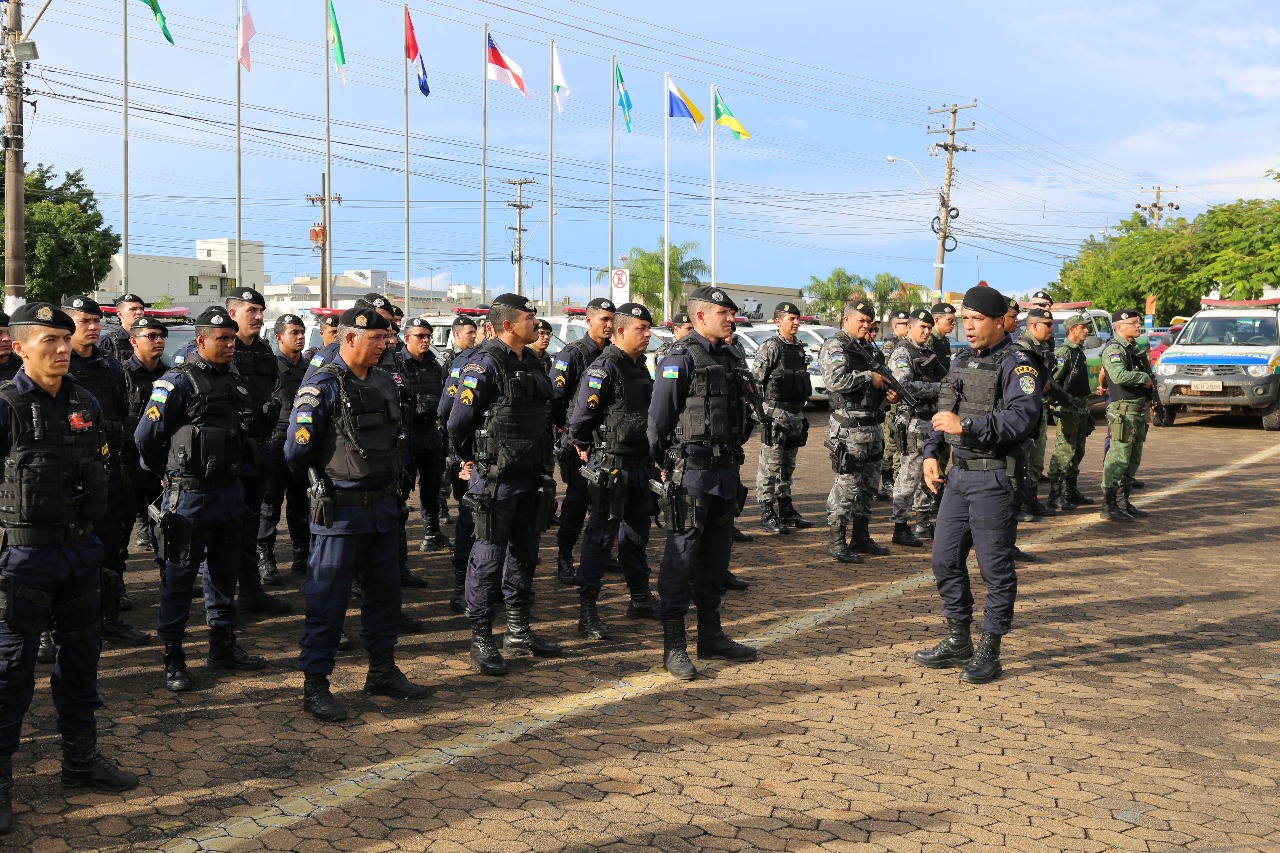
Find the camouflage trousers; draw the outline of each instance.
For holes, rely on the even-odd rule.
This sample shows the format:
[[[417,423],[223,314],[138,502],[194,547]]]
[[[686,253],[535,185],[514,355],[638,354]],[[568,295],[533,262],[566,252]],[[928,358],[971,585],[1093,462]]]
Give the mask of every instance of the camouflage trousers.
[[[1039,479],[1044,473],[1044,466],[1047,443],[1047,409],[1044,409],[1033,441],[1027,450],[1026,469],[1024,473],[1024,484],[1027,494],[1034,495],[1039,483]]]
[[[892,426],[898,407],[894,405],[887,410],[885,422],[882,426],[884,445],[881,462],[882,482],[887,481],[892,483],[900,468],[902,450],[898,446],[896,433]]]
[[[1087,436],[1093,431],[1093,419],[1088,407],[1088,398],[1077,398],[1073,406],[1054,409],[1057,423],[1057,434],[1049,468],[1049,478],[1054,481],[1072,480],[1078,476],[1080,463],[1085,452]]]
[[[798,449],[807,442],[808,424],[803,413],[794,413],[768,405],[766,415],[770,417],[773,443],[768,445],[761,443],[756,476],[756,494],[759,505],[775,505],[780,498],[791,499],[791,486],[796,465]]]
[[[1103,467],[1102,485],[1104,492],[1131,488],[1141,461],[1142,451],[1148,429],[1146,400],[1126,400],[1109,403],[1106,409],[1110,443],[1105,456]]]
[[[830,453],[835,479],[827,501],[828,521],[830,525],[846,523],[856,517],[870,517],[872,501],[880,483],[880,467],[884,454],[884,437],[880,425],[849,428],[840,426],[833,420],[830,427],[830,437],[826,444]]]
[[[901,462],[893,485],[891,521],[895,523],[908,523],[912,512],[917,523],[926,519],[934,510],[933,496],[923,484],[922,468],[923,464],[922,448],[931,428],[930,420],[912,419],[905,432],[905,447],[901,448]]]

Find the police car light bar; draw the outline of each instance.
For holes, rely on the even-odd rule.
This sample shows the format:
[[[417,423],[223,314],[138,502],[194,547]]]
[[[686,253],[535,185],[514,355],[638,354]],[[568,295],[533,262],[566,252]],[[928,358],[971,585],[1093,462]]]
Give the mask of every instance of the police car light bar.
[[[334,308],[312,307],[314,308],[309,309],[311,314],[316,317],[335,316],[340,316],[344,311],[344,309]]]
[[[585,316],[586,312],[586,308],[578,307],[566,307],[564,310],[564,314],[568,315]]]
[[[1272,308],[1280,306],[1280,298],[1276,298],[1261,300],[1226,300],[1201,298],[1201,306],[1207,308]]]
[[[459,307],[454,309],[455,314],[463,316],[470,316],[474,317],[479,316],[487,316],[489,309],[480,307],[472,308]]]

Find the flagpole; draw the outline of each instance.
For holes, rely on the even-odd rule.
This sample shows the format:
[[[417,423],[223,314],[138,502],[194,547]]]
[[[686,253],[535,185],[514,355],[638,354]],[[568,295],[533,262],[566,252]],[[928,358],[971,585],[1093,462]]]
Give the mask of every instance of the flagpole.
[[[410,144],[409,81],[409,61],[406,53],[404,65],[404,185],[405,196],[404,217],[404,243],[405,247],[404,270],[405,274],[404,287],[404,311],[407,319],[412,317],[410,302],[410,285],[411,263],[410,240]],[[409,14],[407,4],[403,6],[404,16],[404,43],[408,45]]]
[[[615,130],[617,102],[617,71],[616,54],[611,59],[611,79],[610,84],[613,95],[611,98],[609,148],[610,163],[609,172],[609,205],[608,228],[608,264],[607,269],[612,270],[615,261],[614,250],[614,183],[615,161]],[[613,282],[611,274],[609,281]]]
[[[716,88],[715,84],[711,84],[710,88],[712,108],[712,120],[710,124],[710,211],[711,233],[711,287],[717,287],[716,249],[716,213],[715,148],[715,116]]]
[[[235,212],[236,224],[235,279],[238,286],[246,286],[241,279],[242,257],[242,165],[241,132],[241,106],[242,100],[241,85],[240,38],[243,22],[241,17],[240,0],[236,0],[237,14],[237,31],[235,65],[236,71],[236,119],[235,142],[235,177],[236,185]]]
[[[548,234],[548,282],[552,293],[554,293],[554,135],[556,108],[555,78],[556,60],[555,43],[553,38],[550,42],[551,84],[549,88],[549,146],[548,169],[548,212],[547,216]]]
[[[128,97],[128,0],[122,0],[122,77],[123,83],[122,106],[122,209],[121,224],[122,242],[121,293],[127,293],[129,289],[129,217],[128,208],[129,192]]]
[[[481,175],[481,254],[480,268],[481,288],[481,303],[487,303],[487,116],[488,94],[487,86],[488,68],[488,52],[489,30],[487,22],[483,27],[484,46],[482,58],[482,152]]]
[[[320,292],[322,307],[329,307],[332,300],[331,288],[332,272],[332,200],[334,183],[331,168],[331,121],[330,98],[330,75],[329,4],[332,0],[322,0],[324,7],[324,43],[325,47],[324,68],[325,90],[325,170],[326,182],[325,197],[322,201],[322,205],[325,242],[322,251],[326,263],[322,265],[323,273]]]
[[[664,85],[663,100],[667,102],[664,112],[664,174],[663,259],[663,319],[671,319],[670,264],[669,233],[669,136],[670,100],[670,79],[668,73],[664,73]]]

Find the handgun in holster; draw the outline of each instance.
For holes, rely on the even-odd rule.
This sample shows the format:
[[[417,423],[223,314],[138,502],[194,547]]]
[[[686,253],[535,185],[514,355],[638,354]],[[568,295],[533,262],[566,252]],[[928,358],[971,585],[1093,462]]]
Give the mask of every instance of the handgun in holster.
[[[854,467],[851,462],[846,443],[844,441],[828,437],[824,442],[824,447],[828,450],[831,460],[833,472],[839,475],[850,474]]]
[[[509,539],[512,527],[512,520],[509,514],[502,511],[497,507],[495,498],[497,482],[496,472],[491,471],[485,479],[485,488],[483,492],[477,493],[468,492],[462,499],[463,504],[471,510],[475,526],[475,536],[477,540],[485,540],[504,546]]]
[[[158,502],[148,505],[147,512],[153,528],[156,547],[156,556],[163,561],[184,562],[189,558],[191,540],[191,526],[187,521],[171,509],[162,510]],[[178,497],[178,486],[176,481],[171,481],[169,487],[170,498],[169,507],[176,506]]]
[[[557,485],[553,477],[544,475],[539,478],[537,492],[537,499],[533,519],[533,532],[539,535],[549,529],[556,504]]]
[[[307,472],[309,484],[308,494],[311,510],[310,514],[312,522],[327,528],[332,527],[335,515],[335,504],[332,488],[328,480],[322,472],[315,468],[308,468]]]

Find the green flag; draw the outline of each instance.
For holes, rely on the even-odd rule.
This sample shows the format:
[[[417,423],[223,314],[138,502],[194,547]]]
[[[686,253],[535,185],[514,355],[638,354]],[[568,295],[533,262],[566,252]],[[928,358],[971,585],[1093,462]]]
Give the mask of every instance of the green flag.
[[[714,106],[716,123],[729,128],[737,139],[749,139],[750,135],[725,104],[717,90],[715,95]]]
[[[167,22],[158,0],[141,0],[145,5],[151,9],[163,35],[170,44],[174,44],[174,40],[167,26]]]
[[[332,48],[333,61],[345,84],[345,66],[346,62],[342,39],[334,7],[333,0],[328,1],[328,38]]]

